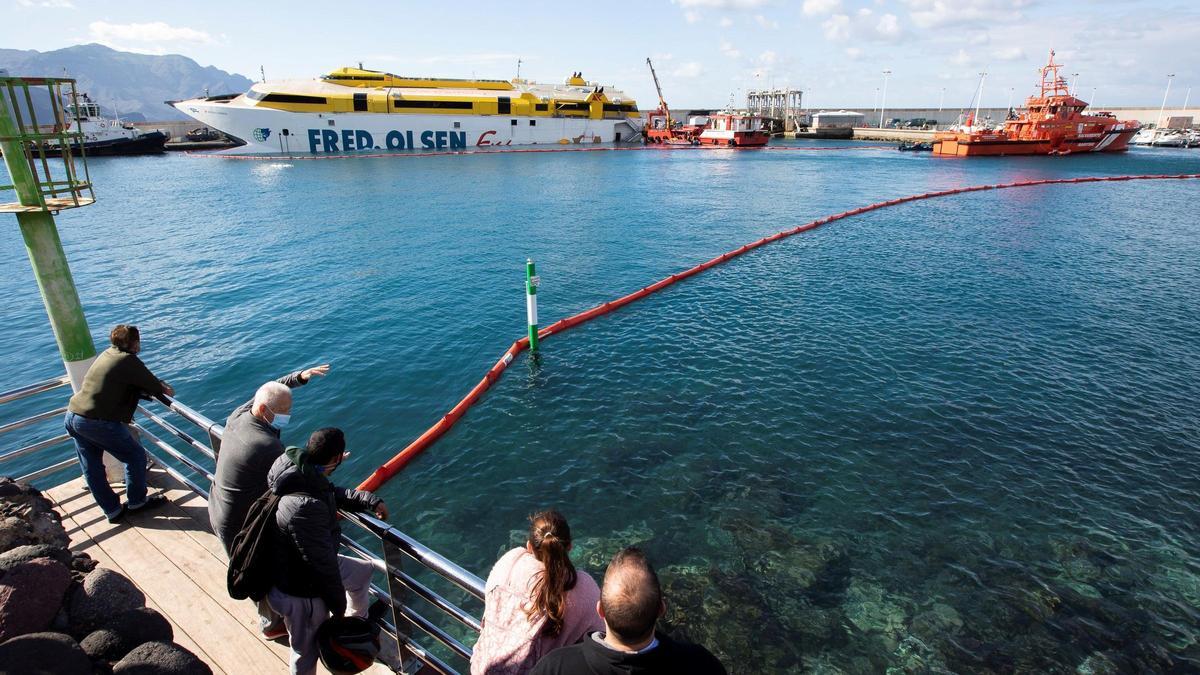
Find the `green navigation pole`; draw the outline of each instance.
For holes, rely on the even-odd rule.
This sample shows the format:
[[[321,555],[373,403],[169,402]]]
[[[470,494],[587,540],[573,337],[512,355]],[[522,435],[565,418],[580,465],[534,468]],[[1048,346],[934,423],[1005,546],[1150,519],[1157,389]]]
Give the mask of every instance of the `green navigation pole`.
[[[77,391],[89,366],[96,356],[96,351],[61,243],[53,215],[47,206],[34,170],[35,163],[25,153],[27,141],[16,119],[21,112],[12,108],[7,96],[0,95],[0,148],[20,204],[16,214],[29,257],[55,337],[73,389]]]
[[[527,259],[526,270],[527,314],[529,345],[532,354],[538,352],[538,332],[537,299],[536,294],[540,279],[536,274],[535,265],[532,259]]]

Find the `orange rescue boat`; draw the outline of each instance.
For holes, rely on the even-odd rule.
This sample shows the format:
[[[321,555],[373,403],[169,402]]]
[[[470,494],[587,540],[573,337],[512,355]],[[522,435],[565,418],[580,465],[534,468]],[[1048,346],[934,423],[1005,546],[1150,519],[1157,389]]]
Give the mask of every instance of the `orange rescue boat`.
[[[1048,64],[1043,68],[1039,94],[1028,98],[1025,111],[1009,117],[999,129],[976,127],[976,115],[968,116],[966,124],[959,128],[937,133],[932,144],[934,155],[959,156],[1034,155],[1063,155],[1079,152],[1117,152],[1127,150],[1130,139],[1140,130],[1140,123],[1132,120],[1119,120],[1110,112],[1084,113],[1089,104],[1072,95],[1065,79],[1059,76],[1060,65],[1054,62],[1055,51],[1051,50]]]

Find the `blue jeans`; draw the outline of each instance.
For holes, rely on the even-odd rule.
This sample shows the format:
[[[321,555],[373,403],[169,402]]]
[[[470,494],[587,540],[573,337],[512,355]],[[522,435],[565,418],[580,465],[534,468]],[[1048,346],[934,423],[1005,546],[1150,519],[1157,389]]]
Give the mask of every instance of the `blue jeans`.
[[[67,432],[73,438],[85,480],[94,498],[106,515],[111,518],[119,514],[121,509],[119,498],[108,484],[102,454],[106,451],[125,465],[126,499],[129,507],[137,508],[145,504],[147,497],[146,452],[124,423],[90,419],[68,411],[64,421]]]

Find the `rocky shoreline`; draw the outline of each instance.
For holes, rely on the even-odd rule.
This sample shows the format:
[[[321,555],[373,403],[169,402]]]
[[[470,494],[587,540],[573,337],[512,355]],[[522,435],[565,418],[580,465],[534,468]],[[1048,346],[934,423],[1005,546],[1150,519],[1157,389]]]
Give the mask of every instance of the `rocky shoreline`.
[[[144,675],[211,675],[212,670],[195,655],[173,642],[173,626],[159,612],[145,606],[145,596],[132,581],[116,571],[101,567],[86,554],[70,552],[68,535],[51,501],[29,485],[0,476],[0,667],[4,672],[25,673]]]

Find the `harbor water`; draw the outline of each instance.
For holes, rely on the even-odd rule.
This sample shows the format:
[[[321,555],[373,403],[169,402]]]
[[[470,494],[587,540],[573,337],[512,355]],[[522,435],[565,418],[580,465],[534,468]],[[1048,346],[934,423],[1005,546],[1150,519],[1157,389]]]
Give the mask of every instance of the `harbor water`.
[[[1200,669],[1200,238],[1195,216],[1200,181],[1143,181],[987,191],[906,204],[842,220],[753,252],[544,343],[538,360],[524,354],[453,430],[383,488],[394,524],[483,577],[502,550],[520,541],[529,512],[557,506],[573,524],[576,564],[598,578],[615,549],[636,543],[657,563],[668,596],[667,628],[711,647],[733,672],[1190,672]],[[62,237],[97,345],[118,321],[141,327],[144,359],[193,408],[221,420],[264,380],[327,361],[332,374],[298,391],[285,442],[298,445],[318,426],[343,426],[353,454],[334,477],[355,484],[453,406],[524,330],[524,261],[538,262],[541,325],[610,300],[755,239],[839,211],[917,193],[969,185],[1072,176],[1199,172],[1196,151],[1140,149],[1117,155],[954,160],[845,143],[837,150],[667,150],[355,159],[237,161],[176,155],[90,161],[98,203],[58,216]],[[0,390],[60,374],[62,369],[15,222],[0,230],[4,329]],[[6,436],[14,446],[55,429]],[[67,449],[27,458],[31,467]]]

